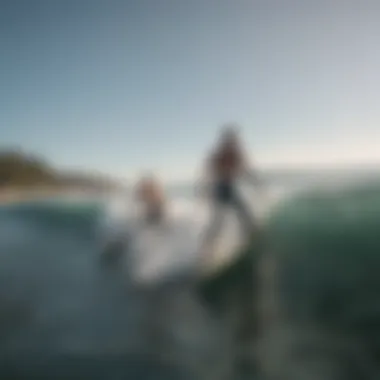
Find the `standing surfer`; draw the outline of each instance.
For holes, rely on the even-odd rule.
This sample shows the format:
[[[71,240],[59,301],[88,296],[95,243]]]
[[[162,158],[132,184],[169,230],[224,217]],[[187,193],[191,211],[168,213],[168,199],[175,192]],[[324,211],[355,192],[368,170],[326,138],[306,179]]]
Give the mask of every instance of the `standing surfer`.
[[[249,167],[236,128],[232,126],[226,126],[222,131],[219,142],[214,150],[207,159],[205,167],[206,171],[206,177],[210,185],[212,206],[211,223],[205,233],[202,250],[202,255],[212,256],[213,245],[222,231],[222,227],[225,217],[225,208],[230,207],[236,212],[246,239],[250,238],[253,232],[257,232],[258,225],[249,207],[240,196],[237,183],[242,178],[248,178],[255,187],[261,185],[256,172]],[[237,323],[234,328],[236,342],[239,352],[236,358],[236,364],[243,369],[252,365],[251,354],[251,344],[257,336],[257,322],[256,281],[255,262],[257,258],[256,253],[257,249],[252,246],[242,254],[232,267],[226,268],[215,277],[204,285],[202,293],[211,301],[211,308],[216,303],[221,313],[231,313],[237,317]]]
[[[221,230],[222,224],[224,220],[224,208],[228,206],[232,207],[237,213],[243,229],[249,238],[256,225],[253,215],[250,212],[248,206],[239,195],[236,183],[242,176],[249,177],[254,184],[258,186],[258,179],[254,171],[250,170],[236,129],[234,126],[227,125],[222,131],[219,143],[216,148],[207,159],[205,167],[206,171],[206,175],[211,184],[211,196],[213,204],[213,214],[211,218],[211,223],[205,234],[204,244],[206,248],[214,242]]]

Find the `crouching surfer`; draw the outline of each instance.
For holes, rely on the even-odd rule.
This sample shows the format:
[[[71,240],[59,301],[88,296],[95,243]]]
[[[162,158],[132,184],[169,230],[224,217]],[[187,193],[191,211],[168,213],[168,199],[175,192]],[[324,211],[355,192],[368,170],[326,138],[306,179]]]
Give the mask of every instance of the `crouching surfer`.
[[[149,175],[141,178],[136,185],[133,196],[134,200],[142,206],[142,210],[139,214],[138,218],[146,226],[152,226],[161,225],[165,218],[166,210],[166,200],[163,189],[159,181],[153,176]],[[129,239],[127,231],[124,231],[123,236],[118,236],[106,242],[101,255],[103,262],[110,263],[117,262],[124,252],[126,251]]]

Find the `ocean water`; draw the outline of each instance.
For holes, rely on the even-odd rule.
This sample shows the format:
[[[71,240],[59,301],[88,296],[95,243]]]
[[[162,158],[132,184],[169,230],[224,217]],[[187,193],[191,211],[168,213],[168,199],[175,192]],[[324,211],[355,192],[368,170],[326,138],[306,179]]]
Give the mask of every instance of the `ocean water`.
[[[24,368],[25,373],[33,374],[38,363],[47,363],[42,371],[54,371],[46,378],[57,378],[57,371],[74,371],[70,378],[78,374],[75,366],[61,363],[64,357],[83,358],[89,365],[83,370],[91,378],[101,378],[97,372],[106,370],[120,377],[119,370],[125,375],[126,369],[142,374],[142,379],[153,379],[168,378],[178,371],[193,374],[191,378],[203,378],[218,370],[230,355],[228,341],[229,337],[222,325],[211,317],[199,302],[188,279],[176,279],[148,286],[133,282],[126,266],[103,266],[100,258],[103,238],[110,227],[108,206],[104,199],[87,201],[74,199],[57,199],[44,202],[27,203],[3,207],[0,211],[0,349],[2,360],[0,364],[0,377],[6,360],[6,369]],[[57,364],[47,366],[56,360]]]
[[[196,249],[202,231],[207,224],[210,210],[192,195],[192,187],[186,186],[181,189],[171,189],[170,222],[180,230],[169,229],[169,234],[174,231],[175,239],[163,239],[172,242],[169,249],[159,250],[161,243],[154,241],[140,249],[140,262],[136,265],[126,259],[122,265],[108,268],[100,264],[101,251],[105,240],[123,235],[130,227],[138,210],[125,194],[117,196],[112,195],[98,199],[81,199],[70,197],[4,206],[0,209],[0,349],[1,354],[24,355],[70,354],[93,358],[115,355],[144,357],[144,368],[156,358],[196,374],[195,378],[206,378],[222,367],[221,363],[227,367],[231,364],[230,332],[223,323],[207,313],[194,294],[187,280],[176,279],[174,284],[162,281],[169,272],[192,268],[197,258]],[[286,181],[274,181],[267,186],[265,193],[259,194],[241,186],[243,197],[262,221],[278,201],[306,188],[329,184],[333,186],[370,179],[355,175],[338,178],[330,173],[317,180],[315,175]],[[221,234],[228,241],[238,240],[237,224],[231,219]],[[136,243],[149,241],[145,235]],[[178,263],[178,258],[184,258],[182,267]]]

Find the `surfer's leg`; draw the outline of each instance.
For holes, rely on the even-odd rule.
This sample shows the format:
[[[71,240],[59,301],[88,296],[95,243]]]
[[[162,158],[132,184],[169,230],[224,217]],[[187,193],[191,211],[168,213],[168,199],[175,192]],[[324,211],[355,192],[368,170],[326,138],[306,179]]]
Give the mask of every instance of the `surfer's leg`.
[[[147,215],[147,223],[150,225],[158,225],[163,219],[163,209],[161,205],[155,205],[150,208]]]
[[[253,262],[254,258],[251,247],[247,251],[243,252],[242,264],[239,273],[239,280],[234,294],[236,305],[236,310],[239,316],[236,328],[236,343],[242,348],[238,359],[241,366],[245,368],[249,363],[249,367],[252,365],[251,360],[251,350],[253,342],[257,336],[256,307],[255,297],[256,293],[255,288],[255,272]],[[241,199],[234,188],[231,204],[237,214],[243,230],[249,239],[256,226],[255,220],[249,211],[248,205]]]
[[[203,240],[204,245],[207,247],[215,241],[219,234],[221,230],[224,220],[224,211],[222,205],[218,203],[220,202],[215,202],[214,205],[212,212],[211,221],[207,229],[206,230]]]
[[[220,181],[215,183],[213,191],[213,203],[211,219],[209,227],[206,230],[203,241],[206,248],[215,241],[221,231],[225,216],[224,209],[226,205],[230,200],[230,195],[228,183],[225,183],[225,181]]]
[[[249,211],[249,207],[248,206],[242,199],[239,195],[235,193],[233,198],[233,202],[232,202],[242,226],[246,233],[248,237],[256,230],[257,226],[257,224],[254,215]]]

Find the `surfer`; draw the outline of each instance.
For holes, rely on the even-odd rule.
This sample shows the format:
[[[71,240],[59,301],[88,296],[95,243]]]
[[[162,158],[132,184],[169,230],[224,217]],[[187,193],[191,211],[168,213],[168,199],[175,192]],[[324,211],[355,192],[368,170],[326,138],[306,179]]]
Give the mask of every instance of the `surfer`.
[[[151,175],[146,175],[140,179],[136,186],[135,193],[135,199],[143,205],[142,218],[143,222],[149,225],[161,225],[161,224],[165,217],[166,201],[163,189],[161,185],[157,179]],[[118,263],[124,252],[126,252],[130,241],[130,232],[125,234],[122,236],[111,236],[111,238],[107,238],[101,251],[101,260],[105,263]]]
[[[237,180],[242,177],[248,177],[255,186],[259,185],[258,177],[254,171],[250,170],[242,148],[236,127],[228,124],[222,131],[219,143],[216,148],[206,160],[205,170],[207,178],[211,185],[211,197],[213,204],[213,212],[210,225],[205,234],[204,244],[206,248],[211,243],[216,239],[217,235],[221,230],[222,224],[224,220],[224,208],[229,205],[236,211],[242,226],[247,236],[250,236],[254,230],[256,224],[253,215],[249,212],[249,208],[239,195],[236,186]]]
[[[205,172],[208,187],[211,191],[212,212],[210,224],[206,230],[202,244],[202,262],[206,255],[206,262],[213,253],[213,246],[222,230],[222,225],[226,217],[225,209],[229,207],[236,212],[246,239],[250,238],[253,232],[257,232],[258,228],[254,215],[250,212],[249,207],[240,196],[236,183],[242,178],[248,178],[254,186],[260,188],[261,184],[255,171],[249,167],[236,127],[228,125],[222,130],[219,142],[206,161]],[[234,328],[234,338],[237,345],[241,349],[236,358],[236,363],[242,370],[252,366],[251,353],[251,346],[257,336],[256,287],[255,289],[256,277],[254,269],[257,248],[251,249],[244,251],[234,265],[226,268],[201,286],[201,295],[207,299],[207,303],[211,309],[222,315],[232,313],[237,317]]]
[[[142,203],[143,207],[143,219],[149,224],[158,224],[164,219],[165,215],[165,207],[166,201],[163,188],[160,183],[156,178],[150,175],[144,177],[138,182],[136,190],[136,197],[138,201]]]

